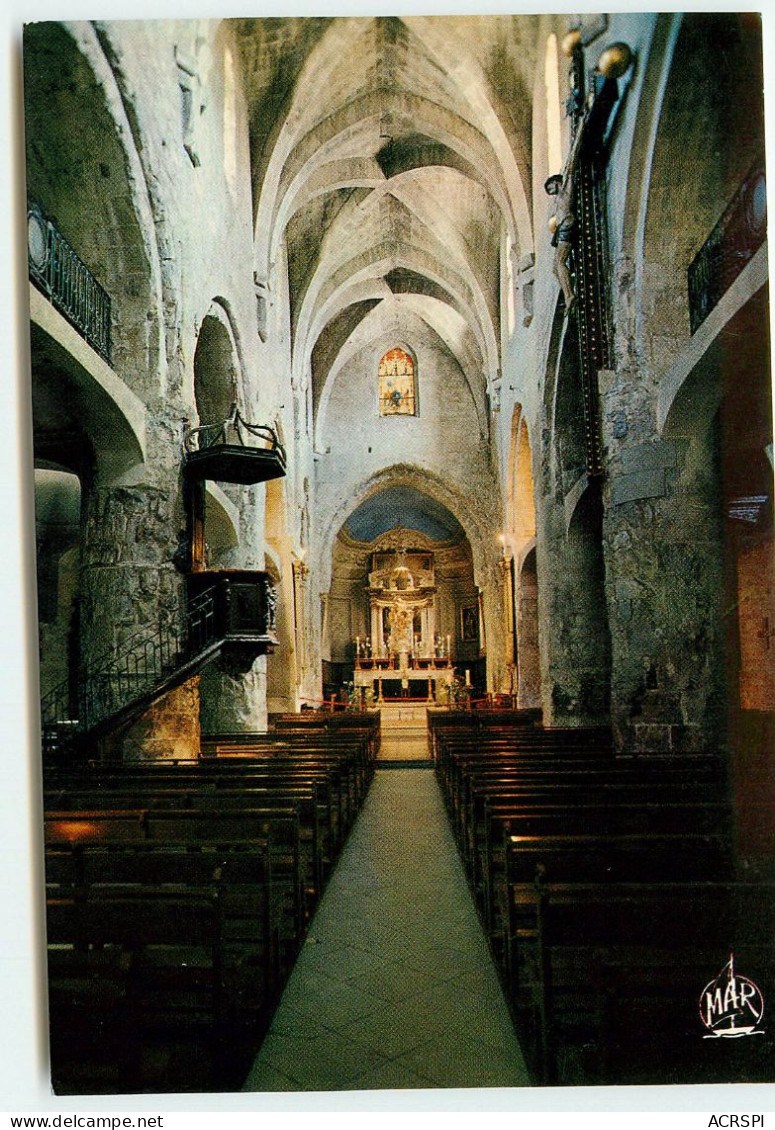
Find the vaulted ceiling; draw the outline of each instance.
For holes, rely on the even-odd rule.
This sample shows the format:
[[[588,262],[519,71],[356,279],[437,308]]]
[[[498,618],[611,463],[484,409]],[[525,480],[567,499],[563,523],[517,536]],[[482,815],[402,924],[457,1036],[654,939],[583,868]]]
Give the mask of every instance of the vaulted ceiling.
[[[425,494],[411,487],[392,487],[373,495],[359,505],[347,520],[346,529],[350,537],[362,542],[370,542],[389,530],[400,528],[418,531],[434,541],[460,540],[463,536],[463,529],[448,509]]]
[[[399,328],[411,314],[461,366],[480,416],[484,413],[486,386],[498,374],[500,256],[505,232],[520,255],[532,249],[528,164],[536,27],[533,18],[491,18],[449,17],[241,20],[236,25],[247,86],[255,210],[255,275],[270,288],[287,260],[293,351],[293,380],[297,387],[312,386],[312,402],[317,411],[329,381],[363,346]]]

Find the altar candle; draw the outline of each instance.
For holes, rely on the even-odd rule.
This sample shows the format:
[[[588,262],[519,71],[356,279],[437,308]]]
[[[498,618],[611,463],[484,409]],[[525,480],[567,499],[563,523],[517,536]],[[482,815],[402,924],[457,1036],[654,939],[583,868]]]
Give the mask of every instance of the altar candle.
[[[360,638],[358,635],[356,638],[356,655],[359,656],[360,654]]]
[[[446,640],[446,653],[448,657],[449,657],[451,653],[450,648],[450,639],[451,639],[450,635],[447,635]]]
[[[470,673],[470,669],[466,669],[465,676],[465,684],[470,687],[471,685]]]

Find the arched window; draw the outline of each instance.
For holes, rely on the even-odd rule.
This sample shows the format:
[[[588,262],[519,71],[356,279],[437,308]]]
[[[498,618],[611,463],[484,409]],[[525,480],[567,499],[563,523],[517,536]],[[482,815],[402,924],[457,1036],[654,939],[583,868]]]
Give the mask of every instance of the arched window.
[[[547,144],[547,170],[549,175],[561,173],[562,169],[560,92],[557,36],[552,33],[547,39],[545,59],[545,73]]]
[[[385,352],[379,363],[379,398],[381,415],[392,415],[397,414],[416,415],[416,396],[415,365],[412,356],[403,349],[396,347]]]
[[[237,180],[237,120],[236,97],[236,80],[234,56],[231,50],[227,45],[224,54],[224,101],[223,105],[224,121],[224,171],[228,187],[232,194],[236,192]]]

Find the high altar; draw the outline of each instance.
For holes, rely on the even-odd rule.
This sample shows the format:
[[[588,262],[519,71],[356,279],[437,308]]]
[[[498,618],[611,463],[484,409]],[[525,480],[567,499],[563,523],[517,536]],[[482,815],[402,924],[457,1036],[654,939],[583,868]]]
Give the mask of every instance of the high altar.
[[[445,641],[435,633],[436,591],[433,554],[426,552],[414,552],[400,549],[374,552],[368,590],[370,609],[371,637],[363,643],[356,639],[355,687],[373,688],[379,700],[383,699],[384,683],[400,681],[401,693],[410,697],[439,698],[439,688],[449,684],[454,677],[448,636]]]

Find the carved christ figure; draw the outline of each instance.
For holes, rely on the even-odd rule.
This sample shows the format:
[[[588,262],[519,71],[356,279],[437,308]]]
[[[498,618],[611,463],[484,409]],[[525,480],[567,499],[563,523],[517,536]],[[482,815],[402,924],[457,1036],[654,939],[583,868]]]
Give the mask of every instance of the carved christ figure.
[[[563,293],[567,313],[571,311],[577,302],[577,298],[570,272],[568,262],[576,235],[576,217],[573,210],[574,206],[575,174],[584,133],[583,125],[580,125],[562,174],[556,174],[547,179],[545,189],[549,195],[556,196],[557,200],[554,217],[556,225],[553,232],[552,243],[555,248],[554,273],[560,284]]]
[[[412,643],[412,611],[401,602],[397,602],[390,611],[391,645],[391,650],[394,654],[407,653],[411,651]]]

